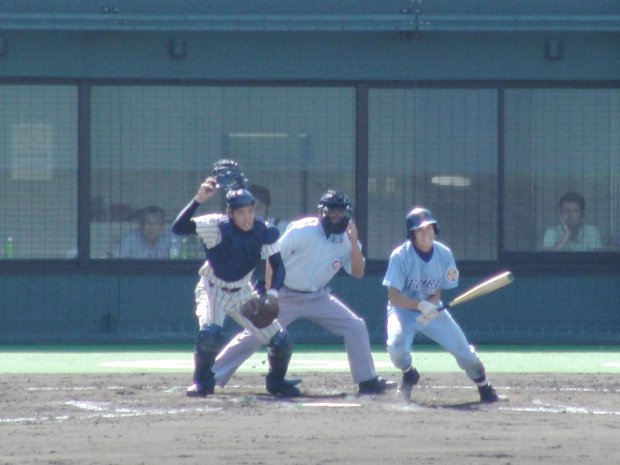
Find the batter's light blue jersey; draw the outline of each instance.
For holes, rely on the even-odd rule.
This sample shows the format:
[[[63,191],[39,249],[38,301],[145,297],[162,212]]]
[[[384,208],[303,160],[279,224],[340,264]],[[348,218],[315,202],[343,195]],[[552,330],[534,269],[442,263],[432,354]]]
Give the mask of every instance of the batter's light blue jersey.
[[[440,289],[449,289],[457,287],[459,274],[456,266],[454,257],[450,249],[442,243],[434,241],[432,256],[428,262],[424,261],[417,253],[412,243],[408,240],[393,251],[390,257],[386,274],[383,281],[384,286],[394,288],[404,295],[417,300],[425,300]]]
[[[284,284],[287,288],[304,292],[313,292],[324,288],[339,270],[343,269],[350,274],[351,270],[352,249],[348,234],[332,235],[327,238],[317,217],[310,217],[291,222],[286,231],[279,240],[280,251],[286,272]]]

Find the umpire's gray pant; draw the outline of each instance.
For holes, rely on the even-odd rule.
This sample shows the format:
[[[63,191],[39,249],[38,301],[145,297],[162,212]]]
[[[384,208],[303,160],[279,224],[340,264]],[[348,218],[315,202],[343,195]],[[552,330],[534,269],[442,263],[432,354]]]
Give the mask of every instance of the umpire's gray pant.
[[[284,328],[299,318],[305,318],[310,320],[336,335],[343,336],[348,357],[349,365],[354,382],[358,383],[372,379],[376,374],[371,352],[368,331],[364,320],[358,316],[342,302],[330,294],[329,289],[325,288],[315,292],[299,292],[283,287],[279,293],[279,303],[280,311],[278,320]],[[243,331],[235,336],[218,355],[213,370],[218,386],[225,386],[236,370],[257,350],[261,347],[262,342],[253,336],[247,331]]]

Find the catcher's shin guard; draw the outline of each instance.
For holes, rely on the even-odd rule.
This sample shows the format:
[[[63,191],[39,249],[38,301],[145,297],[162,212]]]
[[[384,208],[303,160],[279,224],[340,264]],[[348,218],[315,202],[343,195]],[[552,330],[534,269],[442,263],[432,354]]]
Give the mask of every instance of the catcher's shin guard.
[[[214,393],[215,383],[214,373],[212,371],[216,356],[223,343],[222,328],[216,325],[208,325],[199,331],[196,343],[194,357],[194,375],[193,377],[194,385],[187,389],[187,395],[191,397],[202,397]]]
[[[296,386],[301,380],[286,380],[285,376],[287,372],[292,353],[292,341],[288,333],[284,329],[272,337],[268,346],[268,353],[269,369],[266,378],[266,388],[272,395],[284,397],[295,397],[300,395],[300,391]]]

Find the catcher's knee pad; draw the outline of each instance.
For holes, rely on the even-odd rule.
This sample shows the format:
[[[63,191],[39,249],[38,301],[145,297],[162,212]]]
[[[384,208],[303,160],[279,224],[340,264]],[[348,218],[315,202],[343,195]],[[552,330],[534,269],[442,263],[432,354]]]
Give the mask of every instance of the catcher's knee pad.
[[[292,353],[293,343],[292,338],[288,332],[283,330],[275,334],[271,339],[268,345],[268,353],[270,358],[281,359],[289,359]]]
[[[224,340],[221,327],[217,325],[208,325],[200,330],[196,340],[196,352],[201,353],[217,353],[223,344]]]

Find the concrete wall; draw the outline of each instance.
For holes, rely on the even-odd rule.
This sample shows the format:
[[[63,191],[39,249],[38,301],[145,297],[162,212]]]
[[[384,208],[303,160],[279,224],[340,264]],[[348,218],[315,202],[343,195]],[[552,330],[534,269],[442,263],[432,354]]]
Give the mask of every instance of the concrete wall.
[[[91,342],[192,342],[195,336],[196,323],[192,298],[196,275],[121,275],[0,275],[0,343]],[[619,344],[620,340],[620,314],[618,310],[618,274],[604,276],[530,275],[517,272],[515,283],[495,293],[454,308],[451,312],[474,343]],[[365,319],[374,344],[384,344],[386,291],[381,285],[382,274],[375,273],[360,280],[345,276],[337,276],[332,283],[332,291]],[[340,342],[339,338],[334,337],[307,320],[300,320],[290,328],[297,342]],[[461,280],[459,291],[451,292],[452,297],[486,276],[469,274]],[[225,328],[227,335],[234,335],[240,328],[229,320]]]

